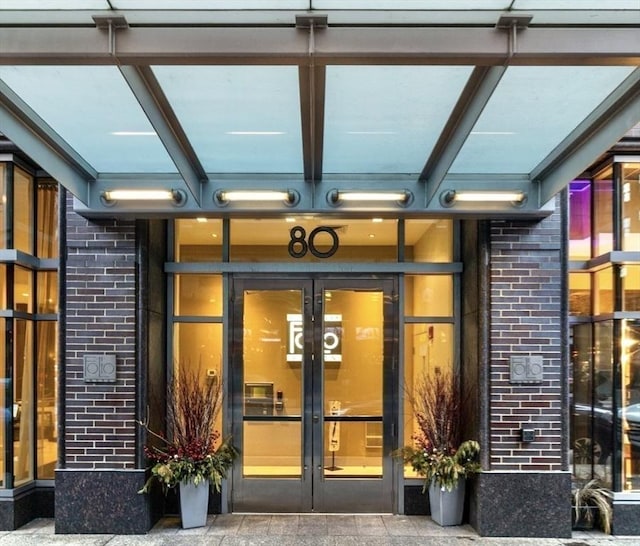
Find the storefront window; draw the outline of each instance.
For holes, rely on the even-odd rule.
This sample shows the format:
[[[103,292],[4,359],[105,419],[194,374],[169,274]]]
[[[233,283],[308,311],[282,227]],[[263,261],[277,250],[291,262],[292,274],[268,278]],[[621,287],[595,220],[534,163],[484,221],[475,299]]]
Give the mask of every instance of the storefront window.
[[[415,421],[411,400],[413,396],[419,396],[419,392],[414,391],[429,375],[441,373],[449,373],[453,372],[454,346],[454,329],[453,324],[430,323],[410,323],[405,325],[404,338],[405,391],[403,409],[404,436],[403,445],[414,445],[414,436],[418,430],[418,425]],[[410,465],[406,465],[404,471],[404,476],[411,479],[417,477]]]
[[[33,449],[34,445],[33,436],[34,399],[33,384],[33,321],[19,320],[14,321],[15,328],[14,337],[14,419],[14,487],[28,481],[33,480]]]
[[[203,275],[195,274],[193,275],[175,275],[175,314],[183,316],[217,316],[222,315],[223,311],[222,275]]]
[[[176,366],[182,366],[199,373],[202,379],[208,381],[222,381],[223,361],[223,354],[222,323],[175,323],[173,339],[173,360]],[[220,414],[217,419],[216,429],[221,430],[222,422],[222,415]]]
[[[1,163],[0,168],[0,212],[1,246],[15,248],[25,254],[47,259],[46,268],[39,269],[38,261],[18,254],[18,264],[12,259],[0,263],[0,308],[12,314],[0,320],[0,331],[3,338],[0,354],[0,372],[4,385],[0,392],[0,407],[3,411],[3,421],[0,425],[0,471],[3,488],[12,488],[36,479],[53,479],[57,455],[56,426],[56,387],[58,276],[54,260],[58,255],[58,236],[57,185],[52,181],[38,182],[36,191],[34,178],[25,171],[10,163]],[[12,457],[14,474],[7,474],[5,456]],[[13,443],[8,447],[6,443],[8,430],[12,431]],[[11,390],[13,400],[8,400],[6,388]],[[13,219],[13,223],[5,231],[7,219]],[[8,202],[7,195],[14,196]]]
[[[453,316],[453,275],[409,275],[405,277],[405,315],[410,316]]]
[[[596,322],[594,326],[593,387],[594,396],[593,403],[593,422],[594,456],[594,473],[604,481],[606,485],[611,486],[611,461],[610,457],[613,451],[612,434],[612,428],[614,420],[612,412],[613,408],[613,321]]]
[[[622,250],[627,251],[640,251],[640,163],[628,163],[622,165]]]
[[[56,183],[51,181],[41,181],[39,180],[37,184],[37,196],[38,202],[37,217],[37,251],[36,255],[41,258],[54,258],[58,257],[58,212],[57,206],[58,192],[58,187]]]
[[[587,180],[576,180],[570,183],[569,192],[569,224],[570,228],[569,245],[569,260],[588,260],[591,256],[591,182]]]
[[[37,274],[37,313],[42,314],[54,314],[58,312],[58,301],[58,276],[57,271],[39,271]]]
[[[640,265],[626,265],[621,268],[623,302],[622,307],[622,311],[640,311]]]
[[[412,262],[451,262],[453,259],[453,221],[445,219],[436,219],[434,220],[407,220],[405,223],[405,261]]]
[[[7,248],[6,232],[7,214],[7,176],[8,166],[4,163],[0,163],[0,249]]]
[[[55,396],[57,385],[56,363],[57,359],[57,321],[39,321],[37,325],[37,360],[36,364],[37,384],[37,479],[54,479],[54,473],[57,457],[57,438],[56,429],[57,417]]]
[[[377,218],[369,219],[338,219],[326,217],[300,218],[291,217],[282,219],[239,219],[230,221],[230,260],[234,262],[262,262],[266,261],[287,262],[322,262],[327,260],[345,262],[390,262],[397,261],[397,220]]]
[[[594,181],[595,218],[594,216],[595,240],[595,251],[594,256],[598,256],[604,254],[613,250],[613,191],[612,172],[609,168],[603,175]]]
[[[14,219],[14,228],[13,233],[14,243],[13,248],[20,250],[28,254],[34,255],[33,246],[33,236],[35,229],[33,218],[33,178],[19,168],[14,167],[14,185],[13,183],[14,205],[13,211]]]
[[[223,243],[222,220],[217,219],[197,218],[195,219],[181,219],[175,221],[175,261],[184,262],[218,262],[222,261],[222,247]]]
[[[614,310],[614,295],[613,272],[612,267],[608,267],[598,271],[594,275],[594,314],[597,315],[608,313],[612,313]]]
[[[19,266],[15,266],[14,271],[14,307],[16,311],[26,312],[30,313],[33,312],[32,298],[33,290],[33,276],[31,271]]]
[[[625,490],[640,490],[640,319],[622,321],[621,360],[622,390],[622,401],[623,407],[621,411],[622,431],[622,483]]]
[[[576,316],[591,316],[591,273],[581,273],[573,272],[569,274],[569,310],[571,315]]]

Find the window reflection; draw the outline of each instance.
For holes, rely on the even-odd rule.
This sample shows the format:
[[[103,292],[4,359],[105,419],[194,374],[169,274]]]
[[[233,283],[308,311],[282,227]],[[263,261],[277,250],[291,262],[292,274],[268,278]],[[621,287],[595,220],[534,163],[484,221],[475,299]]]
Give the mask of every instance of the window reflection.
[[[14,345],[14,371],[15,377],[13,394],[14,400],[14,485],[19,485],[34,478],[33,471],[33,449],[34,445],[32,424],[34,415],[33,368],[33,322],[25,320],[15,320]]]
[[[622,165],[622,250],[627,251],[640,251],[640,216],[637,211],[640,211],[640,163],[630,163]]]
[[[591,256],[591,182],[588,180],[576,180],[570,183],[569,194],[569,213],[570,217],[569,256],[569,260],[588,260]]]
[[[613,250],[613,189],[612,172],[609,168],[603,176],[595,180],[594,185],[595,215],[594,219],[595,239],[595,257]]]
[[[33,218],[33,178],[21,169],[14,167],[14,183],[13,187],[14,197],[14,207],[13,211],[14,219],[14,233],[13,231],[14,243],[13,248],[17,249],[29,254],[33,255],[33,236],[35,229]]]
[[[37,429],[37,479],[54,479],[54,474],[57,457],[57,433],[56,428],[57,418],[56,401],[57,371],[56,367],[57,357],[57,321],[42,321],[37,324],[37,417],[36,423]]]

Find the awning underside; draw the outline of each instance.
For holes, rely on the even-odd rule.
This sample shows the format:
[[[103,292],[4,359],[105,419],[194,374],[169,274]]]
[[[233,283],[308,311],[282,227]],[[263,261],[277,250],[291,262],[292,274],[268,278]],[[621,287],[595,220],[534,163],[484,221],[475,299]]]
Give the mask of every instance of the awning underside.
[[[440,26],[410,25],[332,26],[332,15],[292,14],[289,25],[187,25],[129,24],[126,11],[85,13],[93,24],[0,25],[0,131],[75,194],[86,214],[218,215],[258,211],[275,214],[293,208],[298,212],[340,212],[377,211],[402,214],[479,214],[540,216],[550,212],[546,202],[640,121],[640,33],[637,26],[581,27],[534,26],[535,19],[507,18],[506,25]],[[163,189],[181,193],[180,200],[166,202],[106,202],[104,191],[126,189]],[[215,195],[233,189],[290,191],[297,195],[295,202],[221,202]],[[406,192],[410,199],[388,202],[338,202],[330,197],[346,190]],[[446,196],[471,190],[518,192],[525,197],[517,202],[451,202]]]

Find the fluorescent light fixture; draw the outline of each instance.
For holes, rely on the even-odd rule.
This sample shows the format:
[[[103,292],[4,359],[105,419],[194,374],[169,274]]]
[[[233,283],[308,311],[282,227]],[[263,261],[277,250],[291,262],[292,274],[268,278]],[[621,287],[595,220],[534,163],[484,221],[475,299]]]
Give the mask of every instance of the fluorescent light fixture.
[[[412,201],[413,195],[409,190],[395,191],[346,191],[334,189],[330,191],[327,195],[328,200],[330,204],[337,205],[343,202],[396,202],[404,206],[409,204]]]
[[[113,204],[117,201],[172,201],[176,204],[183,204],[186,200],[186,195],[183,191],[171,189],[170,190],[154,189],[121,189],[117,190],[107,190],[101,193],[101,197],[106,204]]]
[[[223,206],[231,202],[283,202],[288,205],[293,205],[297,203],[299,199],[299,194],[293,190],[286,190],[282,191],[274,190],[220,190],[214,193],[214,200],[218,205]]]
[[[445,190],[439,198],[443,206],[451,206],[457,202],[472,202],[476,203],[483,202],[504,202],[511,203],[515,205],[520,205],[524,203],[526,199],[526,192],[516,190],[510,191],[483,191],[465,190],[461,191],[457,190]]]

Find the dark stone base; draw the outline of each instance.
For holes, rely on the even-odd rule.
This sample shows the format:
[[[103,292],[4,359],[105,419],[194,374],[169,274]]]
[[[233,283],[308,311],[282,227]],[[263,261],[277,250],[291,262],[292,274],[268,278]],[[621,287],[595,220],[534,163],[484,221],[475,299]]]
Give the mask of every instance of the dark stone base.
[[[11,531],[19,528],[35,518],[46,517],[53,517],[54,511],[54,504],[53,497],[54,493],[53,486],[49,487],[43,486],[37,487],[33,485],[27,488],[20,488],[13,491],[9,491],[3,492],[8,496],[0,498],[0,531]]]
[[[145,484],[145,470],[57,470],[55,482],[55,533],[66,534],[144,534],[154,525],[161,515],[153,500],[155,496],[137,493]]]
[[[613,506],[613,510],[612,533],[616,535],[640,535],[640,501],[630,501],[618,502],[614,501]]]
[[[472,523],[481,536],[524,537],[544,537],[571,538],[571,477],[568,472],[540,473],[515,472],[507,473],[487,472],[479,474],[475,484],[472,502]]]

